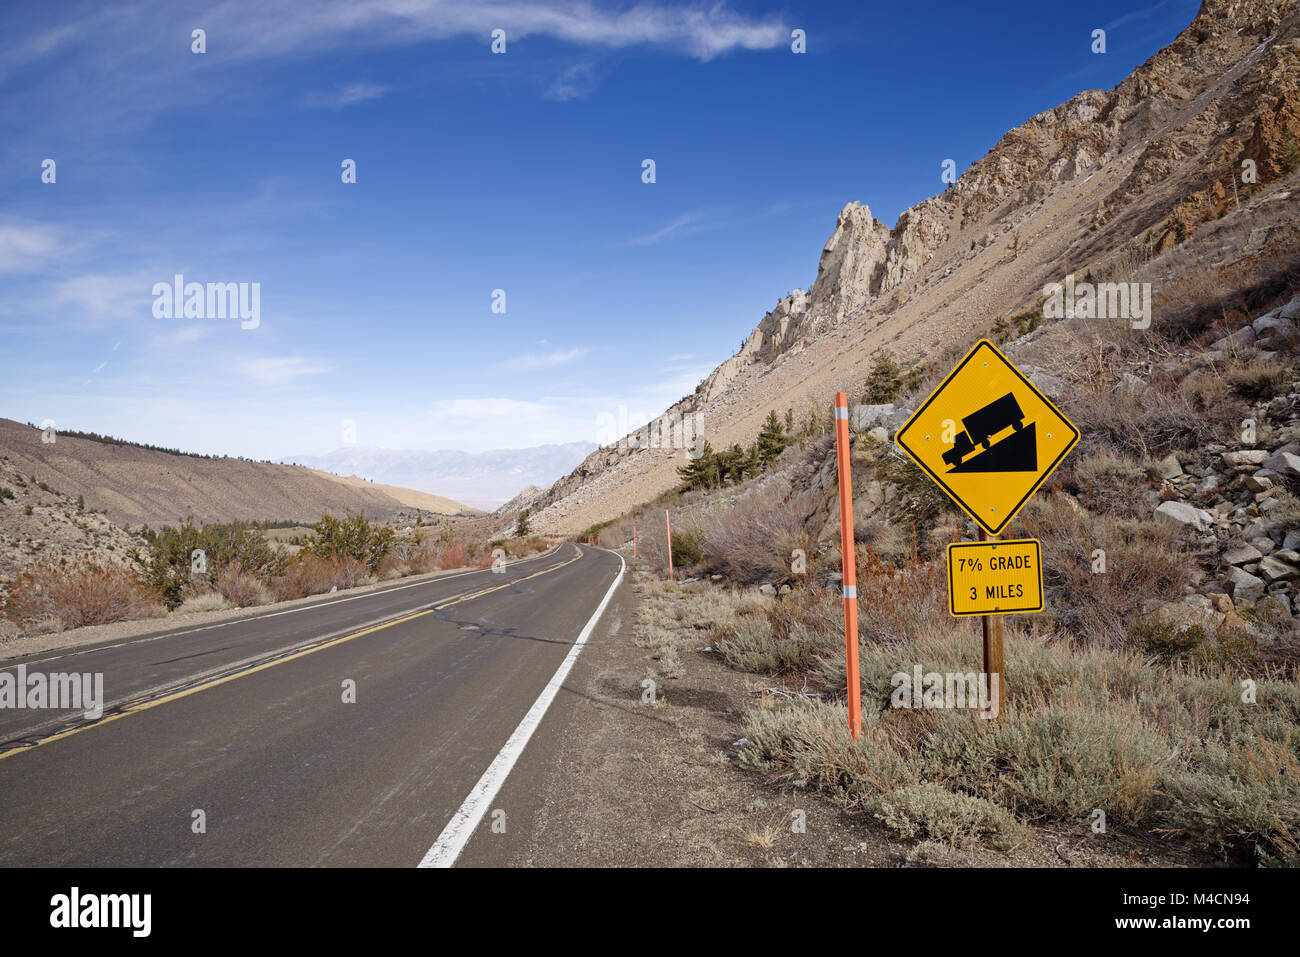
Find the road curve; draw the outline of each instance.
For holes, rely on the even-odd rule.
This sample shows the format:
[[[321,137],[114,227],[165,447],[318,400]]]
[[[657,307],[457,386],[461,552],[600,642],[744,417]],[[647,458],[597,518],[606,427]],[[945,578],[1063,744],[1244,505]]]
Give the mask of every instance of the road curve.
[[[45,711],[0,709],[0,866],[414,866],[420,862],[551,680],[622,570],[618,555],[566,544],[550,554],[509,566],[503,575],[486,569],[232,622],[4,664],[0,670],[102,672],[108,707],[99,721]],[[355,686],[355,702],[344,701],[348,683]]]

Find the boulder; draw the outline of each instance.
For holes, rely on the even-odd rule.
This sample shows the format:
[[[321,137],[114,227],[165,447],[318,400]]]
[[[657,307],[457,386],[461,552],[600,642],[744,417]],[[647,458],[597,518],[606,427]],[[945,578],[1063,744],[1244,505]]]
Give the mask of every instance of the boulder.
[[[1265,595],[1265,581],[1249,573],[1238,567],[1233,567],[1224,578],[1223,583],[1226,590],[1233,598],[1235,602],[1248,601],[1257,601]]]
[[[1181,526],[1191,526],[1199,530],[1205,529],[1211,522],[1211,515],[1204,510],[1183,502],[1173,501],[1167,501],[1161,503],[1155,510],[1155,519],[1169,524]]]
[[[1262,553],[1252,545],[1244,544],[1231,547],[1223,555],[1224,562],[1230,566],[1244,565],[1251,562],[1258,561],[1264,557]]]
[[[1275,336],[1288,337],[1296,332],[1296,324],[1291,319],[1283,318],[1278,310],[1274,310],[1259,317],[1252,322],[1252,328],[1258,337],[1265,338]]]
[[[891,403],[882,404],[862,404],[856,405],[852,408],[850,422],[855,430],[867,431],[877,427],[883,427],[887,429],[892,426],[899,417],[895,405]]]
[[[1300,321],[1300,297],[1296,297],[1280,309],[1278,313],[1281,318],[1293,321]]]
[[[1222,457],[1224,464],[1231,467],[1254,466],[1262,465],[1271,455],[1267,450],[1239,450],[1223,453]]]
[[[1021,372],[1041,391],[1051,398],[1057,398],[1062,397],[1065,391],[1065,384],[1060,377],[1038,367],[1026,364],[1019,367]]]
[[[1262,473],[1266,470],[1261,470],[1252,475],[1244,477],[1242,481],[1242,487],[1251,492],[1263,491],[1272,487],[1272,480]]]
[[[1300,456],[1288,451],[1278,451],[1264,461],[1265,468],[1287,476],[1300,477]]]
[[[1282,561],[1270,555],[1265,557],[1260,561],[1259,570],[1259,575],[1266,583],[1283,582],[1294,579],[1300,572],[1300,568]]]
[[[1256,337],[1255,331],[1249,326],[1245,326],[1232,333],[1212,343],[1210,348],[1217,351],[1231,352],[1235,350],[1248,348],[1254,344]]]
[[[1175,453],[1171,453],[1157,463],[1157,469],[1162,479],[1170,480],[1182,475],[1184,471]]]
[[[1224,616],[1216,611],[1210,598],[1204,595],[1194,594],[1177,601],[1163,604],[1154,610],[1153,617],[1172,625],[1180,631],[1185,631],[1194,625],[1210,626],[1222,622]]]

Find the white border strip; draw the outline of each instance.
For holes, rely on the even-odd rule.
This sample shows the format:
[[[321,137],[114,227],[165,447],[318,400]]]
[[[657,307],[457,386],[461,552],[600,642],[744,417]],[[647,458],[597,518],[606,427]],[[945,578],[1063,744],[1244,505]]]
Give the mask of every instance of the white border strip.
[[[419,864],[419,868],[451,868],[463,850],[533,735],[611,599],[624,574],[626,565],[621,556],[614,552],[620,561],[620,570],[600,603],[550,681],[429,850]]]

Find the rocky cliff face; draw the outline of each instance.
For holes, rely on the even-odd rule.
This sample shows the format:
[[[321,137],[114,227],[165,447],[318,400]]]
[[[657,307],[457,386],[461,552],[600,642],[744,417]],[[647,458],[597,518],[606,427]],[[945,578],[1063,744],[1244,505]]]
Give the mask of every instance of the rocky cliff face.
[[[738,352],[718,366],[694,392],[665,413],[669,417],[701,412],[709,421],[714,445],[752,437],[744,432],[751,416],[773,406],[804,406],[822,384],[813,371],[818,362],[837,368],[840,388],[854,388],[858,369],[874,348],[945,347],[976,323],[1036,302],[1043,283],[1091,269],[1112,270],[1127,257],[1150,258],[1195,235],[1198,226],[1244,208],[1257,193],[1291,175],[1300,164],[1300,19],[1294,0],[1206,0],[1191,25],[1111,91],[1088,90],[1014,128],[945,191],[906,210],[891,229],[873,217],[867,205],[852,201],[840,211],[809,291],[795,290],[762,319]],[[602,448],[537,501],[543,520],[569,530],[569,517],[605,518],[634,503],[625,497],[671,488],[682,458],[656,448],[624,453]],[[620,479],[605,474],[611,469],[656,478],[634,482],[617,495]],[[826,347],[832,329],[840,334],[834,349]],[[1255,182],[1242,180],[1247,163]]]

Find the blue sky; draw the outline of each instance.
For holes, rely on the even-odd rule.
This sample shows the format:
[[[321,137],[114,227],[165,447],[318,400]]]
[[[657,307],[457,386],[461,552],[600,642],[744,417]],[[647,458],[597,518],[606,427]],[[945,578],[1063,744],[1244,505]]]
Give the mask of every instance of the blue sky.
[[[859,199],[891,227],[902,210],[941,189],[941,161],[951,157],[963,171],[1012,127],[1086,88],[1111,88],[1194,18],[1197,2],[943,4],[613,3],[227,0],[213,5],[167,2],[6,4],[0,22],[0,416],[205,452],[273,459],[337,447],[349,419],[358,445],[478,450],[597,439],[598,422],[624,408],[634,424],[690,392],[785,293],[813,282],[818,254],[843,204]],[[155,317],[153,286],[180,273],[189,281],[260,283],[260,325],[245,330],[237,320]],[[1107,53],[1090,52],[1093,29],[1107,29]],[[356,160],[357,183],[341,183],[342,160]],[[807,53],[790,51],[794,28],[806,31]],[[505,30],[506,53],[490,52],[492,30]],[[193,29],[206,30],[206,53],[191,52]],[[656,183],[642,183],[643,159],[656,161]],[[44,159],[55,159],[56,183],[41,182]],[[505,290],[505,314],[490,311],[495,289]]]

